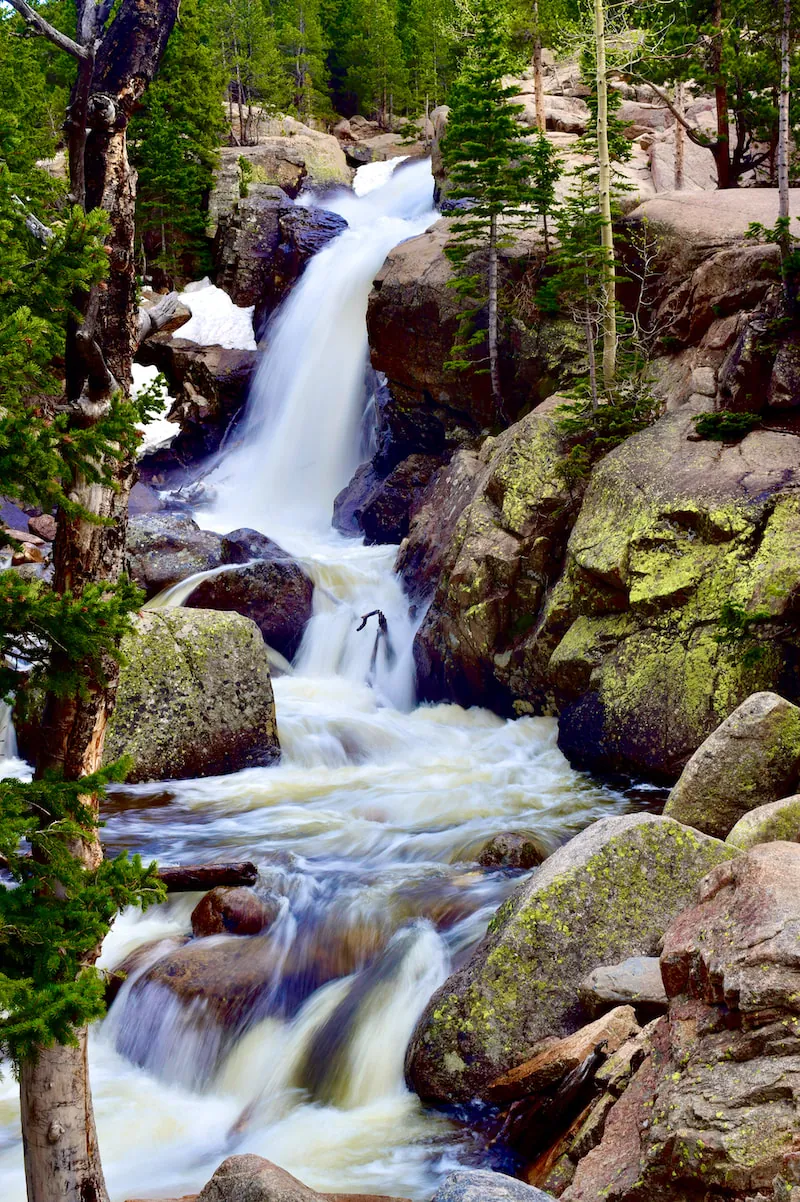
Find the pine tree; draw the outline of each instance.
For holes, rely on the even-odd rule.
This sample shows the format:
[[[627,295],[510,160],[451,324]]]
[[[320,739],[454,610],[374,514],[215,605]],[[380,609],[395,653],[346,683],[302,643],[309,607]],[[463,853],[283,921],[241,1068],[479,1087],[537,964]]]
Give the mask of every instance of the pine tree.
[[[230,114],[238,114],[238,142],[243,145],[257,141],[261,113],[271,114],[288,109],[292,103],[289,75],[284,64],[272,15],[264,0],[217,0],[224,67],[227,74]]]
[[[0,11],[0,147],[5,160],[15,171],[26,171],[37,160],[51,157],[63,140],[63,118],[75,71],[71,62],[45,41],[26,37],[24,24],[14,11],[3,5]],[[69,32],[74,27],[74,6],[67,0],[46,0],[39,7],[46,18]]]
[[[10,0],[29,28],[71,56],[77,67],[66,126],[71,207],[45,221],[31,212],[17,214],[26,234],[12,232],[19,194],[12,184],[0,206],[11,262],[1,273],[0,337],[7,375],[0,366],[1,412],[5,494],[59,501],[52,587],[47,591],[3,576],[0,624],[6,643],[12,673],[20,666],[15,654],[23,649],[46,690],[35,778],[31,785],[3,782],[0,799],[3,850],[18,887],[0,892],[0,936],[4,944],[0,1005],[0,1039],[19,1069],[23,1141],[29,1202],[107,1202],[108,1195],[99,1159],[87,1067],[87,1024],[99,1011],[100,982],[93,967],[102,937],[118,905],[158,895],[153,872],[123,860],[105,863],[98,836],[99,794],[112,773],[101,769],[105,732],[118,678],[117,649],[138,594],[122,576],[127,502],[135,468],[133,425],[139,411],[127,400],[136,325],[136,281],[133,268],[135,176],[127,158],[127,128],[134,109],[156,71],[177,14],[178,0],[121,0],[115,5],[78,0],[74,38],[55,28],[26,0]],[[46,346],[55,336],[52,325],[63,335],[65,374],[63,392],[51,408],[27,395],[46,367]],[[35,855],[19,857],[20,839],[28,836]],[[58,318],[39,315],[42,293]],[[27,359],[36,365],[33,379],[25,378]],[[3,678],[3,696],[18,682]]]
[[[508,44],[505,27],[492,0],[478,0],[473,43],[452,91],[450,121],[442,149],[452,185],[448,196],[465,201],[465,209],[454,213],[454,233],[447,253],[457,272],[453,285],[469,306],[465,311],[450,366],[462,371],[478,363],[473,352],[485,344],[492,394],[498,413],[503,414],[498,348],[498,254],[504,235],[527,217],[526,209],[535,199],[529,180],[535,169],[530,146],[526,140],[528,131],[517,122],[513,99],[518,90],[504,86],[502,77],[508,62]],[[485,306],[488,312],[488,330],[474,329],[474,321]],[[486,275],[476,269],[473,254],[484,250],[487,260]]]
[[[385,128],[389,128],[393,114],[404,110],[407,90],[407,77],[402,46],[398,33],[395,0],[365,0],[358,6],[356,27],[352,31],[347,47],[349,65],[345,83],[355,97],[360,111],[375,116]]]
[[[408,75],[409,100],[417,113],[435,108],[443,102],[452,74],[454,62],[454,46],[448,31],[446,0],[402,0],[398,3],[397,22],[398,34],[402,44]]]
[[[328,90],[328,78],[326,58],[326,47],[320,16],[320,0],[274,0],[275,26],[285,68],[291,80],[292,103],[301,120],[317,117],[326,120],[334,115]]]
[[[194,279],[210,267],[208,244],[205,235],[205,209],[225,125],[223,98],[227,80],[223,64],[218,14],[202,0],[182,0],[179,21],[171,38],[158,77],[149,90],[142,108],[131,123],[131,158],[138,172],[137,214],[137,242],[143,274],[157,267],[171,277],[178,275]]]

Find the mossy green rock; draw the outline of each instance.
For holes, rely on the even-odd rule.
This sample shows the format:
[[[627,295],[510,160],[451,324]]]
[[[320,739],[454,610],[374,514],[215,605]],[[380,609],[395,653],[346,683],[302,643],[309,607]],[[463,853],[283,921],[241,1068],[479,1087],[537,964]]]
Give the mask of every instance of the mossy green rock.
[[[203,610],[172,609],[141,612],[121,648],[124,656],[115,710],[106,735],[105,762],[111,762],[125,755],[133,760],[129,781],[182,779],[226,773],[275,761],[280,753],[266,645],[255,623],[238,614]]]
[[[800,708],[774,693],[762,692],[749,697],[700,746],[689,761],[669,797],[664,813],[705,833],[724,839],[744,814],[793,793],[800,782]]]
[[[758,845],[777,841],[800,843],[800,795],[794,795],[759,807],[744,815],[735,825],[726,839],[727,844],[743,850],[748,850]]]
[[[587,1021],[579,1001],[579,986],[594,968],[639,955],[653,955],[668,924],[691,900],[695,886],[712,867],[739,854],[736,849],[691,830],[672,819],[642,814],[600,820],[557,851],[500,908],[472,959],[443,985],[431,1000],[416,1029],[407,1054],[407,1079],[421,1097],[444,1102],[484,1096],[491,1081],[532,1056],[536,1043],[548,1036],[564,1037]]]

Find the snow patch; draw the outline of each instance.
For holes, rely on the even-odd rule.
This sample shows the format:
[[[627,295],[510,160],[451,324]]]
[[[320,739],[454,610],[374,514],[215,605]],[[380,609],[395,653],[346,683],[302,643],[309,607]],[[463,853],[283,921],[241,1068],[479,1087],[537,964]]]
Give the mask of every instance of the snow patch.
[[[188,285],[180,298],[193,314],[190,321],[180,328],[177,334],[178,338],[190,340],[201,346],[218,345],[228,349],[257,350],[253,324],[254,307],[237,307],[225,291],[215,286],[207,278]]]
[[[138,451],[139,457],[150,452],[168,447],[180,430],[180,424],[168,420],[167,415],[175,399],[167,393],[164,406],[160,414],[155,415],[149,422],[136,424],[144,436]],[[131,393],[134,398],[154,382],[159,373],[155,366],[145,366],[135,362],[132,367],[132,384]]]

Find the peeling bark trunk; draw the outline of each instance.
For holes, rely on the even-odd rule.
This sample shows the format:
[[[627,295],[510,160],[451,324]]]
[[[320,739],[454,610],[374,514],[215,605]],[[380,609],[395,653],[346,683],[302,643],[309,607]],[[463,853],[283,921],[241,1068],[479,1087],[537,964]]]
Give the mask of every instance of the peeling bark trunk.
[[[84,209],[106,208],[111,222],[108,281],[75,298],[80,319],[67,329],[66,398],[72,426],[89,428],[107,413],[115,393],[129,390],[137,327],[134,231],[135,175],[129,164],[126,139],[128,122],[158,66],[177,15],[178,0],[123,0],[110,23],[112,0],[78,0],[76,45],[71,51],[80,63],[66,122],[72,196]],[[29,1202],[108,1202],[97,1145],[86,1057],[86,1030],[81,1030],[76,1047],[41,1048],[36,1058],[21,1065],[20,1083],[25,1167]],[[135,470],[133,461],[114,466],[115,488],[74,479],[68,492],[89,513],[107,520],[103,525],[59,513],[54,548],[54,590],[80,595],[90,582],[117,582],[123,567],[128,498]],[[47,696],[36,776],[55,769],[67,780],[77,780],[101,767],[106,724],[114,703],[118,673],[117,665],[109,660],[102,676],[84,671],[85,693],[74,697]],[[87,868],[95,868],[103,856],[98,837],[70,848]],[[39,26],[38,31],[63,48],[63,43]],[[86,797],[83,802],[98,811],[98,798]],[[25,0],[11,0],[21,12]]]

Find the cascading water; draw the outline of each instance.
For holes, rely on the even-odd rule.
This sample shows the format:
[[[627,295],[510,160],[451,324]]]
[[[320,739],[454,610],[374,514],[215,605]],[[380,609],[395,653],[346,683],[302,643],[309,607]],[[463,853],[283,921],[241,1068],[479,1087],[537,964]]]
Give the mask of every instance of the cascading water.
[[[553,720],[525,718],[515,722],[449,705],[414,708],[412,647],[414,624],[392,567],[397,548],[366,547],[329,530],[333,499],[356,465],[367,390],[366,304],[372,280],[393,245],[424,230],[434,218],[428,165],[373,164],[357,174],[356,194],[340,192],[323,202],[346,217],[349,228],[315,257],[268,333],[269,346],[240,436],[209,481],[213,498],[197,520],[220,531],[246,525],[267,533],[299,560],[315,582],[314,613],[291,671],[274,679],[282,759],[280,765],[219,778],[120,788],[109,799],[103,838],[110,853],[128,847],[166,863],[245,857],[259,863],[259,891],[277,904],[277,919],[266,934],[247,938],[224,935],[191,945],[215,964],[219,989],[176,997],[157,969],[185,941],[197,895],[178,896],[154,911],[122,914],[105,944],[102,964],[114,965],[147,943],[91,1045],[92,1079],[103,1158],[113,1199],[171,1197],[198,1190],[225,1156],[248,1151],[266,1156],[319,1190],[430,1198],[438,1175],[460,1155],[460,1132],[451,1122],[424,1110],[403,1083],[403,1056],[413,1025],[431,993],[484,932],[487,919],[516,883],[505,875],[480,873],[474,863],[481,844],[502,829],[532,829],[549,845],[626,802],[572,772],[556,746]],[[14,1081],[7,1076],[0,1084],[0,1171],[4,1202],[24,1202]],[[358,631],[360,616],[378,608],[387,618],[389,639],[377,639],[374,623]],[[243,981],[245,1003],[236,1014],[220,1012],[217,992],[228,998]],[[188,580],[156,603],[182,604],[194,585]]]

